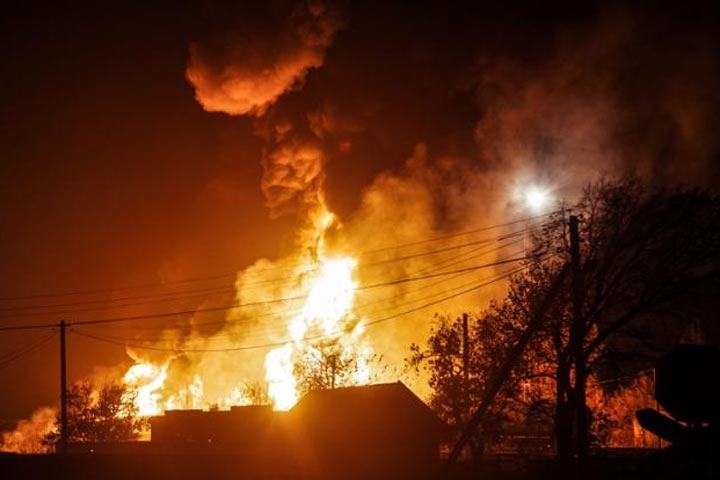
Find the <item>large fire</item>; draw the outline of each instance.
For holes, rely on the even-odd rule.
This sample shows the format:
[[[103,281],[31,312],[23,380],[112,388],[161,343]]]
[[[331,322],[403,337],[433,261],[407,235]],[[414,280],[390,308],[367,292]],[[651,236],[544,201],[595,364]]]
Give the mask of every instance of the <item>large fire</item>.
[[[372,349],[367,345],[363,345],[359,338],[362,332],[362,325],[352,312],[355,284],[352,275],[356,262],[351,257],[319,260],[318,272],[309,282],[308,295],[302,312],[293,318],[288,326],[292,342],[269,352],[266,357],[266,379],[270,396],[276,409],[289,409],[298,399],[295,366],[303,357],[323,355],[312,341],[318,338],[332,341],[340,359],[354,356],[358,358],[362,368],[355,369],[352,383],[366,383],[369,379],[368,359]]]
[[[322,206],[312,216],[311,227],[303,236],[305,245],[290,277],[298,279],[291,292],[304,300],[303,306],[293,314],[283,313],[287,339],[264,355],[264,379],[267,398],[276,410],[287,410],[295,404],[303,390],[304,363],[322,367],[323,363],[328,363],[329,376],[321,386],[332,387],[344,384],[367,384],[371,377],[370,359],[373,353],[372,347],[363,335],[364,329],[362,321],[354,312],[353,308],[357,283],[354,277],[357,261],[349,255],[332,255],[328,253],[325,239],[326,231],[337,219]],[[123,382],[133,396],[138,413],[142,416],[159,415],[165,410],[188,408],[206,409],[211,408],[228,408],[234,405],[246,405],[258,401],[257,397],[252,399],[241,386],[229,383],[225,388],[227,394],[219,397],[206,394],[204,388],[205,380],[199,371],[191,375],[192,380],[183,384],[168,381],[169,361],[158,363],[138,358],[135,352],[130,352],[137,361],[123,376]],[[340,365],[347,366],[350,361],[353,367],[341,373],[334,370]]]
[[[135,405],[140,416],[149,416],[158,414],[160,410],[160,395],[157,391],[162,388],[167,376],[167,366],[163,365],[159,367],[149,363],[137,363],[128,369],[123,378],[124,383],[135,395]]]

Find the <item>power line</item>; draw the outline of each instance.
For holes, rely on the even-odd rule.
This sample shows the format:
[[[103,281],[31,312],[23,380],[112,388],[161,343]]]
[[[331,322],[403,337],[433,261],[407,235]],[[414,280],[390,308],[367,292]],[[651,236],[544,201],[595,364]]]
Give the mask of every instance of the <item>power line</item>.
[[[473,249],[463,254],[424,268],[413,273],[416,274],[423,274],[428,272],[435,271],[435,267],[441,265],[445,268],[464,263],[468,261],[511,246],[520,242],[524,239],[522,237],[490,250],[485,250],[484,247]]]
[[[392,258],[385,260],[374,262],[372,265],[384,264],[416,258],[429,255],[433,255],[462,248],[488,243],[488,241],[476,241],[454,246],[437,249],[432,251]],[[525,233],[527,231],[523,230],[524,231],[514,232],[502,237],[489,241],[499,241],[509,239]]]
[[[398,245],[368,250],[361,252],[361,255],[368,254],[416,245],[438,241],[450,238],[454,238],[502,227],[535,220],[546,217],[557,212],[555,211],[544,214],[530,217],[528,217],[501,224],[498,224],[467,231],[435,237],[431,239],[421,240]]]
[[[518,272],[510,272],[494,279],[487,281],[475,286],[436,301],[430,302],[418,307],[396,314],[368,322],[364,325],[370,326],[409,314],[438,304],[461,296],[507,278]]]
[[[92,320],[78,321],[71,323],[75,325],[85,325],[120,322],[154,318],[159,318],[207,312],[231,310],[244,307],[255,306],[301,300],[307,298],[308,294],[298,296],[273,299],[214,307],[200,308],[189,310],[151,314],[109,318]],[[409,277],[357,287],[353,290],[358,291],[394,285],[421,280],[497,266],[529,259],[529,256],[522,256],[450,271],[413,277]],[[49,324],[2,326],[0,331],[8,331],[38,329],[56,327],[55,323]]]
[[[0,315],[0,319],[38,316],[43,315],[55,315],[85,311],[95,311],[107,308],[115,308],[161,302],[182,300],[209,296],[222,293],[234,293],[236,288],[222,287],[215,287],[174,293],[148,294],[124,297],[106,300],[90,300],[79,302],[71,302],[40,305],[34,305],[11,307],[0,307],[0,311],[13,311],[9,314]],[[507,240],[525,234],[525,229],[495,238],[481,240],[401,257],[392,258],[360,265],[363,268],[428,256],[468,247]],[[94,304],[107,305],[113,302],[137,299],[154,299],[148,302],[135,302],[96,308],[59,310],[50,312],[30,312],[14,313],[18,310],[81,306]],[[284,278],[270,279],[257,283],[262,286],[278,282],[288,283],[298,278]],[[243,285],[244,290],[255,285],[251,283]],[[188,292],[192,295],[182,295]]]
[[[33,330],[51,328],[56,328],[60,325],[57,323],[47,323],[43,324],[23,325],[15,325],[0,327],[0,331],[14,331],[29,330]]]
[[[297,296],[243,303],[225,306],[201,308],[179,312],[171,312],[104,319],[73,322],[73,325],[87,325],[117,322],[151,318],[157,318],[177,315],[180,314],[192,314],[204,312],[231,310],[238,308],[253,306],[257,306],[301,300],[305,299],[309,296],[307,294]],[[409,277],[366,285],[354,288],[353,291],[359,291],[417,281],[449,275],[457,273],[466,272],[508,264],[528,259],[529,257],[523,256],[465,268],[441,273],[437,273],[414,277]],[[0,332],[4,329],[0,327]]]
[[[25,348],[20,351],[16,351],[14,354],[9,357],[4,358],[0,363],[0,370],[20,359],[38,350],[39,349],[51,340],[57,335],[57,332],[51,332],[50,334],[44,337],[44,338],[28,347]]]
[[[475,258],[497,251],[519,242],[517,240],[507,244],[473,255],[451,263],[441,262],[437,264],[446,267],[460,263],[463,263]],[[280,312],[271,312],[255,313],[252,318],[247,320],[255,320],[262,317],[275,316],[281,317],[295,315],[302,312],[302,307],[289,310],[285,310]],[[452,280],[472,272],[463,272],[455,275],[449,279],[442,279],[436,282],[433,282],[416,289],[408,294],[412,294]],[[221,320],[219,321],[212,321],[193,323],[191,327],[202,327],[218,325],[228,325],[232,323],[227,320]],[[165,330],[173,327],[166,325],[145,325],[134,327],[134,330]],[[430,269],[426,268],[419,271],[412,272],[415,274],[424,273],[428,271],[433,271],[438,272],[437,268]],[[401,295],[393,295],[382,299],[379,301],[389,301],[396,297],[406,296],[406,294]],[[356,305],[356,310],[371,305],[368,303]],[[454,257],[448,260],[455,260],[467,255],[464,254],[458,257]],[[95,327],[109,326],[104,324],[91,326]],[[467,253],[473,253],[477,251],[476,249]],[[184,326],[190,326],[189,324]]]
[[[238,347],[209,349],[176,349],[132,344],[93,334],[71,328],[72,333],[98,341],[104,342],[121,346],[154,351],[159,351],[175,353],[208,353],[231,352],[259,349],[273,348],[283,346],[294,342],[293,341],[273,342],[262,344]],[[511,276],[513,274],[509,273],[485,282],[462,291],[435,301],[425,303],[424,305],[364,323],[365,326],[371,326],[407,315],[461,296]],[[318,335],[314,336],[306,337],[302,340],[309,341],[320,340],[326,338],[334,338],[337,336]]]
[[[280,312],[266,312],[253,314],[253,318],[247,320],[255,320],[262,317],[295,315],[301,312],[303,308],[294,308],[296,309],[287,310]],[[446,280],[442,279],[423,286],[415,290],[415,292],[430,288],[438,284],[452,280],[471,272],[462,272]],[[517,242],[518,241],[514,241],[507,244],[488,250],[476,255],[463,259],[462,262],[468,261],[479,256],[501,250]],[[217,325],[225,325],[229,323],[226,319],[219,321],[211,321],[194,323],[192,327],[201,327]],[[134,327],[135,330],[145,330],[168,329],[173,327],[166,325],[142,325],[144,326]],[[105,324],[95,324],[90,326],[96,327],[111,326],[115,324],[103,323]],[[383,299],[383,301],[388,301],[400,295],[394,295]],[[361,308],[370,305],[365,303],[357,306]],[[465,254],[458,257],[454,257],[449,260],[453,260],[465,256]],[[423,273],[429,269],[421,269]],[[415,275],[421,271],[416,271]],[[438,265],[446,262],[440,262]],[[433,269],[432,271],[437,271],[437,269]],[[50,326],[58,326],[54,324]],[[474,253],[477,249],[472,251]]]
[[[34,344],[39,338],[44,338],[46,334],[45,332],[39,332],[35,335],[27,335],[31,338],[23,337],[23,339],[27,341],[11,341],[7,340],[8,348],[0,354],[0,363]],[[16,347],[13,349],[9,347]]]
[[[147,288],[156,288],[212,280],[234,277],[240,271],[248,267],[238,268],[234,271],[201,277],[197,277],[165,282],[158,282],[115,287],[100,288],[65,292],[45,293],[0,297],[0,301],[9,301],[76,296],[125,291]],[[360,256],[369,255],[385,251],[409,247],[472,234],[530,221],[549,216],[556,212],[550,212],[545,214],[525,218],[499,224],[492,225],[456,233],[401,244],[362,251],[356,255]],[[261,273],[287,269],[287,267],[268,268]]]
[[[354,306],[353,311],[360,317],[394,310],[401,307],[405,307],[422,302],[426,302],[429,298],[436,297],[440,297],[454,293],[459,290],[467,288],[478,283],[477,279],[432,295],[429,297],[425,297],[409,301],[402,304],[371,310],[366,312],[362,308],[382,304],[394,298],[406,297],[441,282],[437,282],[420,288],[407,294],[398,294],[376,301]],[[126,337],[107,335],[102,335],[106,338],[127,341],[154,342],[171,342],[175,340],[159,337],[130,339]],[[287,322],[273,328],[272,326],[262,328],[256,333],[265,337],[274,334],[287,333]],[[522,267],[513,269],[491,277],[488,279],[481,279],[482,283],[488,280],[496,281],[498,277],[506,278],[528,268],[524,266]],[[221,333],[204,338],[204,340],[213,340],[222,337],[234,337],[238,336],[230,333],[223,334]],[[288,314],[298,313],[301,311],[297,310],[294,312],[280,312],[276,315],[281,316]],[[219,324],[231,326],[225,321],[219,322],[208,322],[204,324]],[[243,331],[243,336],[246,340],[251,332]],[[465,274],[459,274],[455,277],[459,277]]]

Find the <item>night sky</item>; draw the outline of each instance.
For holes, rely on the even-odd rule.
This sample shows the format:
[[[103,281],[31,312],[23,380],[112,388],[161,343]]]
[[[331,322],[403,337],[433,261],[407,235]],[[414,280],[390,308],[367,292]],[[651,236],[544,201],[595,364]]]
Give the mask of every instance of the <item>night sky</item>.
[[[1,298],[113,288],[233,273],[263,256],[273,257],[284,251],[298,221],[298,206],[291,203],[271,210],[261,187],[263,149],[262,122],[252,116],[204,112],[185,74],[192,42],[212,51],[217,33],[230,32],[262,52],[274,52],[273,37],[298,2],[210,2],[195,4],[34,5],[5,10],[1,23],[3,47],[0,119],[0,294]],[[363,192],[380,172],[398,170],[422,141],[433,160],[460,156],[474,168],[494,174],[526,167],[547,180],[561,179],[567,165],[598,173],[636,172],[659,186],[686,183],[712,188],[718,187],[720,105],[719,20],[710,3],[683,2],[675,7],[627,7],[602,3],[503,2],[448,5],[444,2],[344,2],[335,6],[342,24],[324,53],[322,66],[312,69],[268,108],[266,119],[305,122],[310,111],[326,115],[332,126],[316,139],[324,151],[328,205],[343,219],[353,218]],[[57,348],[54,344],[0,371],[0,421],[10,421],[57,401]],[[126,359],[122,349],[71,339],[70,380],[89,375],[97,365],[112,366]],[[10,308],[78,301],[72,297],[3,300],[0,325],[56,321],[63,313],[16,317]],[[140,305],[67,314],[68,319],[140,314],[151,307]],[[0,336],[0,350],[29,340],[35,333],[13,333]],[[193,308],[193,301],[172,308]],[[92,297],[106,300],[112,293]]]

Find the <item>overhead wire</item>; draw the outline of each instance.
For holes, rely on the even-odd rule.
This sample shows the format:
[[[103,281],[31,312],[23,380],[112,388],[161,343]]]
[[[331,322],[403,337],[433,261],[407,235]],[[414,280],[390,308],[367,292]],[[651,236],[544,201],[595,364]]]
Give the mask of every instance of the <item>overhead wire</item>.
[[[99,341],[121,346],[147,350],[168,352],[173,353],[206,353],[233,352],[259,349],[274,348],[293,343],[293,340],[237,347],[206,349],[200,349],[192,348],[188,349],[168,348],[140,345],[125,342],[82,331],[72,327],[70,330],[73,334]],[[509,273],[493,279],[479,284],[459,292],[434,301],[429,302],[417,307],[370,321],[362,323],[366,326],[370,326],[375,325],[407,315],[474,291],[513,275]],[[316,335],[303,338],[306,341],[313,341],[320,340],[324,338],[334,338],[333,336],[321,335]]]
[[[501,250],[518,242],[517,240],[489,250],[485,247],[483,252],[463,258],[466,254],[454,257],[448,260],[458,260],[451,263],[441,262],[433,265],[432,269],[426,268],[411,272],[413,274],[441,271],[438,267],[442,266],[444,268],[469,261],[469,260]],[[255,321],[259,318],[271,316],[284,317],[293,316],[302,312],[302,307],[293,309],[276,312],[267,312],[253,313],[252,318],[246,319],[250,321]],[[412,294],[430,288],[439,284],[448,282],[473,272],[463,272],[446,279],[441,279],[431,283],[422,286],[408,293]],[[183,326],[192,326],[193,328],[220,325],[232,325],[238,322],[224,319],[219,321],[196,322],[192,324],[187,324]],[[132,327],[135,330],[155,330],[173,328],[167,325],[144,325]],[[91,327],[105,327],[116,328],[115,325],[99,324]],[[367,305],[361,302],[354,307],[359,310]],[[398,295],[388,297],[384,297],[381,301],[390,301]],[[184,325],[176,325],[175,328],[180,328]],[[475,253],[479,249],[473,249],[471,252]],[[283,329],[287,326],[283,324]]]
[[[9,357],[5,357],[0,363],[0,369],[2,369],[34,352],[38,350],[56,336],[58,332],[54,331],[44,337],[39,341],[19,351],[17,351]]]
[[[197,308],[189,310],[151,314],[129,316],[90,320],[83,320],[72,322],[78,325],[120,322],[144,319],[169,317],[179,315],[195,314],[201,312],[222,311],[233,310],[239,308],[295,301],[307,298],[308,294],[291,297],[287,297],[213,307]],[[413,277],[408,277],[356,287],[353,291],[359,291],[416,281],[463,272],[493,267],[525,260],[531,257],[523,256],[473,266],[440,273],[434,273]],[[33,329],[46,328],[58,325],[49,323],[30,325],[13,325],[0,327],[0,331],[28,330]]]
[[[525,223],[549,216],[557,212],[557,210],[543,214],[519,219],[501,224],[498,224],[472,230],[439,236],[429,239],[411,242],[394,246],[383,247],[371,250],[366,250],[360,253],[362,254],[367,254],[390,250],[398,248],[404,248],[409,246],[413,246],[424,243],[428,243],[442,240],[450,238],[454,238],[481,232],[496,228]]]
[[[238,271],[242,270],[246,267],[238,267],[235,271],[201,277],[197,277],[171,281],[147,283],[125,286],[90,289],[64,292],[41,293],[13,296],[0,297],[0,301],[13,301],[44,298],[66,297],[135,290],[145,288],[157,288],[203,281],[214,280],[236,276]],[[544,218],[557,212],[553,211],[540,215],[514,220],[509,222],[501,223],[441,236],[391,246],[387,246],[359,252],[357,256],[364,256],[390,250],[396,250],[409,247],[472,234]],[[288,268],[280,266],[266,269],[263,272],[280,270]]]
[[[8,339],[4,340],[6,346],[0,354],[0,362],[12,356],[30,346],[39,339],[45,336],[47,332],[37,331],[32,335],[28,335],[24,336],[20,339],[13,338],[12,340]]]
[[[158,294],[148,294],[129,296],[111,299],[98,299],[75,302],[56,303],[52,304],[5,307],[0,307],[0,312],[11,312],[0,315],[0,319],[7,318],[20,318],[47,315],[58,315],[70,313],[104,310],[110,308],[114,309],[131,306],[144,305],[152,303],[176,301],[197,298],[202,298],[219,294],[235,293],[235,288],[225,286],[178,292],[169,292]],[[433,255],[477,245],[485,245],[489,243],[501,241],[522,236],[527,232],[527,228],[493,238],[488,238],[428,251],[366,263],[361,263],[358,268],[364,268]],[[298,277],[282,277],[284,278],[269,279],[257,283],[243,284],[243,289],[250,289],[254,286],[291,282],[296,281]],[[41,311],[23,312],[26,310],[91,305],[97,304],[102,306],[79,309],[69,309],[49,311]],[[148,301],[134,302],[110,305],[116,301],[151,299]]]
[[[485,282],[489,280],[493,280],[497,277],[508,278],[506,277],[520,272],[527,268],[524,266],[519,268],[515,268],[484,279],[470,281],[428,296],[402,303],[371,310],[364,310],[364,307],[375,306],[385,303],[389,300],[400,298],[405,298],[412,294],[417,293],[424,287],[404,294],[398,294],[375,301],[356,306],[354,309],[356,316],[361,318],[406,307],[424,302],[435,297],[442,297],[457,292],[458,290],[465,289],[480,282]],[[287,323],[282,323],[282,325],[278,325],[279,329],[266,326],[256,329],[256,332],[250,332],[243,330],[242,335],[243,339],[251,338],[253,333],[260,335],[265,338],[269,336],[277,335],[287,333]],[[131,339],[126,337],[103,334],[106,338],[110,338],[118,340],[130,340],[146,342],[176,342],[178,339],[171,339],[164,337],[147,337]],[[204,336],[203,341],[225,338],[238,338],[238,333],[218,333],[205,338]],[[215,324],[226,322],[213,322]]]

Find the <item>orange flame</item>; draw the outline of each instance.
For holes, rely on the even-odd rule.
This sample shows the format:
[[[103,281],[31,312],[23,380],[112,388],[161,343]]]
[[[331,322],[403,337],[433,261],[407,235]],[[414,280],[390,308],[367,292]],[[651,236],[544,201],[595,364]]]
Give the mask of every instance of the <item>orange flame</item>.
[[[284,410],[291,408],[299,398],[297,363],[320,354],[317,343],[330,344],[341,359],[353,358],[356,365],[345,382],[360,384],[369,382],[371,370],[368,360],[374,351],[363,336],[363,324],[353,311],[357,283],[354,277],[357,261],[349,255],[328,255],[325,239],[326,232],[335,223],[335,217],[322,204],[311,216],[311,228],[304,232],[302,244],[304,253],[293,269],[296,277],[300,279],[292,293],[306,299],[299,313],[290,317],[285,312],[280,316],[285,322],[288,339],[287,343],[268,352],[264,360],[264,379],[267,389],[267,395],[275,409]],[[184,383],[168,380],[170,360],[160,363],[136,359],[136,363],[128,369],[123,378],[123,382],[134,396],[134,402],[141,416],[161,415],[165,410],[189,408],[202,409],[215,408],[228,408],[234,405],[246,405],[258,400],[251,398],[229,378],[226,383],[213,377],[213,382],[222,384],[225,393],[210,395],[205,386],[210,379],[207,372],[197,366]],[[239,299],[242,287],[238,284]]]

